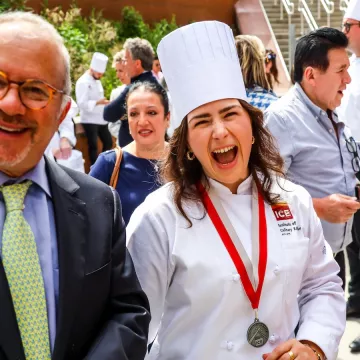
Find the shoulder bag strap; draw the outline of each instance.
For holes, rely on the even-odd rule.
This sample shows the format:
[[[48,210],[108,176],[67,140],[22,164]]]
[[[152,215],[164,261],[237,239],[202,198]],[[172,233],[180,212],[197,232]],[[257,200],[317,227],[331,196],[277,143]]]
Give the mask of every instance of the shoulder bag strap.
[[[115,152],[116,156],[116,160],[112,175],[110,181],[109,185],[115,189],[117,184],[120,170],[120,166],[122,158],[122,155],[123,151],[121,147],[117,146],[116,145]]]

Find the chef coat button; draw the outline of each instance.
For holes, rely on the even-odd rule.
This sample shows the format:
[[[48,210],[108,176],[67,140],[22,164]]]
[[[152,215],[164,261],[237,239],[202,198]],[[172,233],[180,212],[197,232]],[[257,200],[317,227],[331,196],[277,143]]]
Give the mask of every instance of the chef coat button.
[[[233,281],[235,282],[239,281],[240,277],[240,275],[238,274],[234,274],[233,277]]]
[[[229,341],[227,343],[227,350],[232,351],[234,347],[234,346],[233,342]]]
[[[271,335],[269,339],[269,342],[272,344],[276,343],[276,342],[278,339],[279,338],[275,335]]]
[[[278,275],[280,271],[279,267],[280,266],[276,265],[274,271],[273,271],[275,275]]]

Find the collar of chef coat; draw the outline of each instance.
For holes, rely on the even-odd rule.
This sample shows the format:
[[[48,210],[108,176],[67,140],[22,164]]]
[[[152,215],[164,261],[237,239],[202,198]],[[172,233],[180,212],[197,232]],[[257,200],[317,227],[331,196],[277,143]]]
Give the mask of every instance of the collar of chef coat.
[[[221,196],[235,195],[228,188],[217,181],[213,179],[209,178],[208,179],[211,188],[218,196],[223,197]],[[252,175],[249,175],[247,179],[246,179],[238,186],[236,195],[251,195],[252,193],[252,185],[253,179]]]

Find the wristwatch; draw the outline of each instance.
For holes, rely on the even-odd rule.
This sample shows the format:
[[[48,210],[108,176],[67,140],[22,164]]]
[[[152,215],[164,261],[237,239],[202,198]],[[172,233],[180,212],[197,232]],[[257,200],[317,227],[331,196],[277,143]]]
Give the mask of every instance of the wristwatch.
[[[314,353],[317,357],[317,360],[325,360],[327,359],[323,358],[322,357],[318,351],[313,348],[308,344],[303,344],[309,347]]]

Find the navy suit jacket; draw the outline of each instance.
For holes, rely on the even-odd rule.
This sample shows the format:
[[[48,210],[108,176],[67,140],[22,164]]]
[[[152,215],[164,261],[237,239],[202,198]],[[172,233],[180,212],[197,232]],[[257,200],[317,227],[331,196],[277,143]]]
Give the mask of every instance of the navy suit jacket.
[[[57,313],[57,325],[54,349],[52,356],[52,360],[143,360],[146,353],[148,328],[150,320],[148,300],[138,281],[131,258],[126,248],[125,226],[121,216],[121,207],[117,192],[101,182],[84,174],[60,166],[54,162],[47,160],[46,167],[53,201],[59,256],[59,283],[60,292]],[[12,300],[3,265],[0,259],[0,360],[25,360],[25,357]]]

